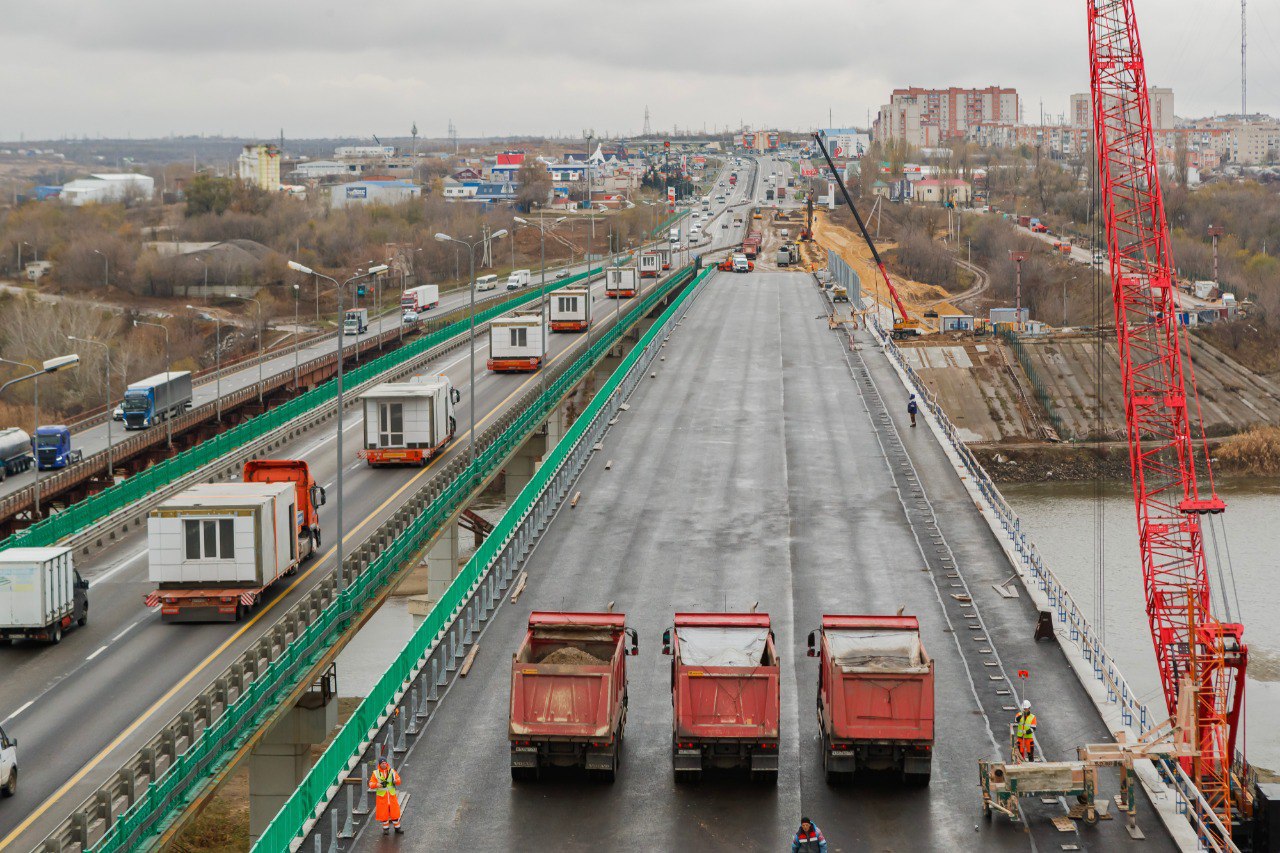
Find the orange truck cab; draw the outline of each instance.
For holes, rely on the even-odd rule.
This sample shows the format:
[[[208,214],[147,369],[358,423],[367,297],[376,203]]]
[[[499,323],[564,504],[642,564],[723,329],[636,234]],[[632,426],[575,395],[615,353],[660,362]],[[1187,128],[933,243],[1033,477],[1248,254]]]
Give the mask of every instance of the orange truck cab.
[[[277,482],[294,482],[296,490],[299,540],[304,543],[302,559],[310,558],[321,546],[321,529],[317,508],[326,504],[326,494],[324,488],[316,483],[309,470],[308,464],[301,460],[252,459],[245,463],[242,478],[244,482],[272,483]]]

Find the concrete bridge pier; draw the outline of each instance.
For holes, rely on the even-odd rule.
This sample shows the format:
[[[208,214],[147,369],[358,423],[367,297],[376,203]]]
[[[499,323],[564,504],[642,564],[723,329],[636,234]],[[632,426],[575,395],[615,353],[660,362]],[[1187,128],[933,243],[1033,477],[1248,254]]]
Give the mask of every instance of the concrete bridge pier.
[[[544,427],[546,446],[546,452],[550,452],[564,436],[570,424],[565,408],[562,404],[556,408],[548,418]]]
[[[255,842],[300,784],[312,765],[311,749],[313,744],[323,743],[328,735],[338,723],[338,704],[336,700],[336,666],[332,665],[311,686],[306,694],[268,730],[249,755],[250,842]]]
[[[547,435],[535,432],[507,463],[505,467],[505,496],[508,503],[512,502],[529,482],[549,448]]]
[[[407,600],[408,609],[413,619],[415,628],[420,625],[443,594],[459,571],[459,559],[460,527],[455,520],[441,534],[431,548],[424,560],[426,568],[426,593],[409,596]],[[414,574],[418,573],[421,569],[415,569]]]

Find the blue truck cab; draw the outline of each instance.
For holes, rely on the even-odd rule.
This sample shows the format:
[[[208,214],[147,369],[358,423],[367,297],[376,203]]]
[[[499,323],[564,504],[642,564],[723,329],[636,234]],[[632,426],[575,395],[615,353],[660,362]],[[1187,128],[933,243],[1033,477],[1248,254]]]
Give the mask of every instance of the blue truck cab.
[[[71,432],[66,425],[41,425],[37,429],[34,441],[37,466],[40,470],[60,469],[82,460],[82,450],[72,449]]]

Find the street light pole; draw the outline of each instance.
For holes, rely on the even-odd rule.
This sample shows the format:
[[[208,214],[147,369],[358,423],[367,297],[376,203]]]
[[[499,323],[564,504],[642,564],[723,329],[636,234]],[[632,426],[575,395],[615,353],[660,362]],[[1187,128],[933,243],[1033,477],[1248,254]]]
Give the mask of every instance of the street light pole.
[[[62,369],[75,367],[79,362],[79,355],[69,354],[44,361],[41,369],[8,381],[0,386],[0,395],[11,386],[27,380],[35,380],[33,386],[34,418],[35,422],[34,433],[38,433],[39,416],[38,379],[43,374],[56,372]],[[33,433],[33,442],[32,455],[35,468],[34,479],[34,517],[40,517],[40,469],[38,459],[38,437]],[[0,362],[22,367],[31,368],[29,364],[0,358]]]
[[[220,319],[217,315],[213,315],[201,312],[192,305],[186,305],[187,309],[194,311],[204,319],[211,319],[215,324],[215,407],[217,420],[220,424],[222,420],[222,413],[220,383],[221,378],[220,359],[221,348],[220,333]]]
[[[264,398],[263,372],[264,352],[262,306],[260,301],[251,297],[230,293],[230,298],[252,302],[256,305],[257,317],[257,332],[259,347],[258,380],[258,396],[260,409],[266,409],[263,402]]]
[[[168,328],[161,324],[137,320],[133,320],[134,327],[141,326],[149,326],[161,329],[164,333],[165,339],[166,367],[166,381],[171,380],[171,361],[170,338]],[[165,417],[167,444],[168,449],[172,451],[172,430],[170,412],[166,409]]]
[[[470,421],[468,449],[468,477],[474,477],[476,425],[475,406],[475,384],[476,380],[475,359],[475,311],[476,289],[474,254],[476,247],[484,243],[485,239],[469,242],[454,238],[442,232],[437,232],[434,238],[440,242],[450,242],[467,247],[469,260],[470,298],[469,336],[470,340],[469,379],[469,399]],[[502,229],[488,236],[488,240],[498,239],[507,235],[507,231]]]
[[[113,459],[112,415],[110,404],[110,348],[105,342],[68,335],[68,340],[102,347],[104,351],[104,404],[107,417],[108,459],[108,480],[114,484]]]
[[[300,382],[299,360],[300,338],[299,309],[300,289],[300,285],[294,284],[293,288],[295,305],[294,330],[295,339],[294,343],[295,361],[295,375],[294,394],[298,393]]]
[[[344,467],[343,450],[343,334],[340,326],[336,335],[337,347],[337,362],[336,385],[337,394],[336,423],[336,447],[337,469],[336,481],[337,493],[336,511],[337,519],[336,553],[337,561],[335,571],[338,590],[346,589],[346,581],[343,565],[343,538],[344,532],[343,509],[343,471]],[[317,272],[295,261],[288,261],[288,268],[316,277],[318,294],[318,279],[323,278],[334,284],[338,291],[339,317],[344,309],[344,292],[346,286],[364,276],[380,273],[387,269],[386,265],[374,266],[364,273],[353,276],[341,284],[335,279]]]

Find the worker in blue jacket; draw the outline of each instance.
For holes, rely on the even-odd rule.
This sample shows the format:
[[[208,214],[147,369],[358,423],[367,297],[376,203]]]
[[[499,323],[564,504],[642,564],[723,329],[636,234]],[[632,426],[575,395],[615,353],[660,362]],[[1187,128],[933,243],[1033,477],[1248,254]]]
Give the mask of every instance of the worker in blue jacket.
[[[802,817],[799,830],[793,838],[791,853],[827,853],[827,842],[818,827],[807,817]]]

